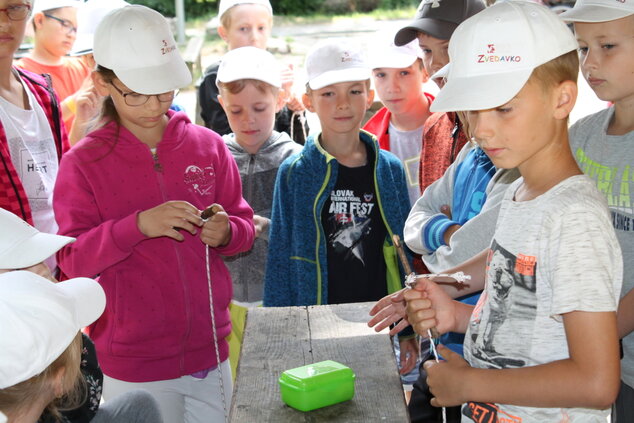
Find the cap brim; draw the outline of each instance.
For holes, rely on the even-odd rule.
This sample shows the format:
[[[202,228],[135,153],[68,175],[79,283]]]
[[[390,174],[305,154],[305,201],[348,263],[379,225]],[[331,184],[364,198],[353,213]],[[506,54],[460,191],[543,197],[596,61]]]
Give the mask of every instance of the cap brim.
[[[370,79],[371,75],[371,69],[363,67],[365,68],[350,68],[339,70],[326,72],[316,77],[309,81],[309,87],[313,90],[317,90],[326,86],[343,82],[362,81]]]
[[[0,269],[20,269],[27,268],[42,262],[54,254],[64,246],[71,242],[75,241],[75,238],[39,232],[29,238],[12,247],[10,250],[0,254]]]
[[[533,69],[523,69],[508,73],[501,73],[459,78],[455,78],[450,75],[445,85],[438,93],[430,108],[431,112],[446,112],[480,110],[485,110],[501,106],[509,101],[520,91],[531,75]]]
[[[634,14],[634,10],[625,10],[622,8],[612,8],[605,6],[593,6],[590,5],[586,6],[574,8],[560,14],[559,17],[566,22],[604,22],[623,18]]]
[[[153,95],[167,92],[182,88],[190,84],[192,80],[192,76],[184,61],[178,55],[178,59],[157,66],[142,68],[138,68],[131,70],[113,70],[116,76],[131,90],[140,94]]]
[[[77,323],[82,327],[88,326],[98,319],[105,309],[106,301],[104,290],[95,280],[87,278],[76,278],[57,283],[57,287],[75,300]]]
[[[394,43],[398,46],[404,45],[417,38],[419,32],[424,32],[438,39],[449,40],[452,34],[458,25],[448,22],[427,18],[422,18],[413,21],[407,26],[398,31],[395,36]]]
[[[432,80],[442,78],[447,78],[448,74],[449,74],[450,68],[451,63],[448,63],[436,72],[430,77]]]
[[[388,52],[377,52],[375,56],[368,61],[370,69],[385,68],[397,68],[395,69],[407,68],[413,64],[419,57],[412,55]]]

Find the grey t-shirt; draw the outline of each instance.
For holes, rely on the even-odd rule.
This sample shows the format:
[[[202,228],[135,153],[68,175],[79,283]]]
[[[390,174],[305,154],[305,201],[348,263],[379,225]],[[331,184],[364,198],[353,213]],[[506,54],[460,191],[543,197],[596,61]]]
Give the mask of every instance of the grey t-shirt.
[[[634,288],[634,131],[620,136],[607,135],[608,125],[614,114],[614,108],[609,108],[579,120],[570,129],[570,142],[573,154],[583,172],[595,181],[597,187],[607,200],[611,215],[611,220],[621,246],[623,257],[623,281],[622,296]],[[624,357],[621,362],[622,380],[629,386],[634,388],[634,331],[623,339]]]
[[[390,122],[388,130],[390,141],[390,151],[400,159],[404,167],[406,175],[410,205],[414,204],[420,196],[419,183],[419,173],[420,155],[422,147],[422,140],[423,126],[410,131],[403,131],[399,130]]]
[[[620,249],[612,227],[605,201],[591,180],[586,175],[577,175],[567,179],[533,200],[522,202],[512,201],[524,178],[517,179],[507,190],[501,205],[496,229],[487,261],[485,289],[471,316],[464,343],[465,358],[473,367],[499,369],[527,367],[569,358],[565,330],[561,315],[573,311],[597,312],[616,311],[622,280],[622,261]],[[467,416],[474,415],[473,421],[479,421],[485,413],[487,421],[519,421],[523,423],[564,421],[607,422],[610,410],[519,407],[505,404],[486,404],[469,402],[463,406],[463,422],[472,421]],[[592,342],[590,333],[587,342]]]

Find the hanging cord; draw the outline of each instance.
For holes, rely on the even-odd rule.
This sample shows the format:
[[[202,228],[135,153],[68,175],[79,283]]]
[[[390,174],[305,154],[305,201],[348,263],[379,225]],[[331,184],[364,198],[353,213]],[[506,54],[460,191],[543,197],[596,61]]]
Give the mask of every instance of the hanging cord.
[[[298,121],[299,119],[301,129],[302,131],[304,142],[305,143],[307,136],[305,125],[306,120],[305,111],[293,111],[290,120],[290,134],[291,138],[295,139],[294,136],[294,132],[295,118],[297,115]]]
[[[214,345],[217,364],[216,368],[220,383],[220,389],[223,406],[224,416],[225,417],[224,421],[228,422],[228,417],[226,399],[224,385],[224,380],[220,366],[220,358],[219,347],[216,328],[212,286],[210,266],[210,262],[209,251],[211,247],[205,245],[206,270],[207,276],[208,287],[211,319]],[[201,213],[201,217],[205,222],[215,214],[214,205],[213,205]]]

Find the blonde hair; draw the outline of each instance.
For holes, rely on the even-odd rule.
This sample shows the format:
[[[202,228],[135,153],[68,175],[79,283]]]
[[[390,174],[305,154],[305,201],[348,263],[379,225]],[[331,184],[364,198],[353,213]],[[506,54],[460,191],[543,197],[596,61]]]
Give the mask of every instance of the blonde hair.
[[[529,81],[538,83],[545,91],[565,81],[572,81],[576,83],[579,71],[579,60],[577,51],[573,50],[547,62],[535,68],[530,76]]]
[[[58,372],[63,369],[62,387],[63,395],[47,405],[46,410],[57,419],[61,418],[59,411],[77,408],[85,399],[87,392],[86,386],[80,370],[82,343],[82,335],[80,331],[62,354],[41,373],[15,385],[4,389],[0,389],[0,410],[7,414],[18,414],[36,404],[40,398],[50,394],[53,387],[52,382]]]
[[[279,88],[262,81],[254,79],[242,79],[226,83],[218,81],[219,91],[223,91],[228,92],[232,94],[238,94],[249,84],[253,85],[257,90],[264,94],[268,90],[276,97],[279,92]]]
[[[232,10],[234,10],[236,6],[244,4],[258,5],[259,4],[249,3],[242,3],[233,6],[233,7],[228,8],[224,14],[220,17],[220,25],[226,29],[229,29],[232,21]],[[272,27],[273,16],[271,14],[269,23]]]

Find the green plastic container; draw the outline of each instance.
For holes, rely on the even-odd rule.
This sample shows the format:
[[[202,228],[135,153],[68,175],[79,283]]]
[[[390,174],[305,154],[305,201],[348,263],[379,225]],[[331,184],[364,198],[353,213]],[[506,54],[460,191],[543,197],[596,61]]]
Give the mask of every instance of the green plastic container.
[[[349,400],[354,396],[354,388],[355,374],[349,367],[334,361],[328,360],[284,371],[279,379],[282,401],[291,407],[301,411],[309,411],[341,402]]]

